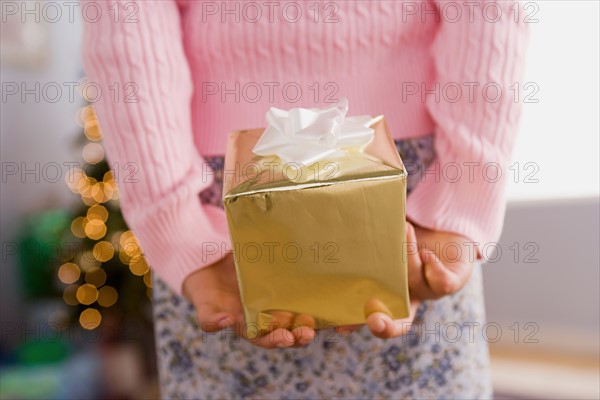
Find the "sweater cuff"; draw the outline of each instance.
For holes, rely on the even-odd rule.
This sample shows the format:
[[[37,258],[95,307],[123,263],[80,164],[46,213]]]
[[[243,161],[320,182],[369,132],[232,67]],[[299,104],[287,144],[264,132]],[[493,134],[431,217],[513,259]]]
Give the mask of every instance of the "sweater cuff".
[[[474,258],[483,259],[491,257],[502,230],[505,211],[505,179],[498,163],[488,164],[493,166],[481,168],[470,176],[463,170],[459,178],[447,176],[439,171],[444,171],[442,162],[436,161],[427,168],[420,182],[407,198],[407,207],[406,211],[407,219],[422,227],[433,230],[446,231],[461,235],[468,239],[468,244],[474,248]]]
[[[163,198],[159,203],[145,207],[143,213],[137,211],[123,212],[131,229],[138,238],[146,258],[153,271],[161,277],[173,291],[180,295],[183,291],[183,282],[188,275],[223,258],[231,249],[230,239],[224,210],[215,206],[202,204],[199,197],[200,188],[207,186],[197,177],[174,191],[167,198]]]

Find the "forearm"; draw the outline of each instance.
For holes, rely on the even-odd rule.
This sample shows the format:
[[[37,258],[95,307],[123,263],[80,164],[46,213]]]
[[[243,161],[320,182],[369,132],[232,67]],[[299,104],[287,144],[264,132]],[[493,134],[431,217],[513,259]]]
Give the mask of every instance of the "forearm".
[[[212,263],[222,257],[221,251],[206,251],[228,247],[229,241],[224,213],[215,207],[202,207],[197,194],[212,183],[212,176],[196,150],[192,134],[190,106],[193,85],[183,48],[178,10],[174,1],[137,2],[136,22],[128,23],[109,18],[114,2],[95,2],[105,16],[96,22],[86,22],[83,49],[83,59],[88,78],[98,86],[104,95],[94,104],[102,127],[108,158],[113,166],[135,172],[125,179],[122,172],[119,187],[122,194],[121,204],[126,221],[138,237],[146,257],[153,268],[175,291],[180,292],[183,279],[194,270]],[[115,83],[120,88],[133,88],[133,96],[115,99],[107,95]]]
[[[514,83],[520,84],[523,74],[524,55],[528,40],[528,28],[522,21],[515,22],[513,11],[516,2],[493,2],[502,12],[499,21],[492,21],[484,11],[484,2],[460,3],[462,14],[458,22],[445,21],[442,14],[439,31],[432,46],[435,72],[434,84],[444,87],[460,87],[459,96],[427,96],[427,108],[436,125],[435,138],[436,161],[427,170],[422,181],[410,195],[407,205],[407,217],[416,224],[427,228],[458,233],[478,243],[478,248],[497,239],[501,230],[505,206],[506,173],[516,136],[521,107],[511,95]]]

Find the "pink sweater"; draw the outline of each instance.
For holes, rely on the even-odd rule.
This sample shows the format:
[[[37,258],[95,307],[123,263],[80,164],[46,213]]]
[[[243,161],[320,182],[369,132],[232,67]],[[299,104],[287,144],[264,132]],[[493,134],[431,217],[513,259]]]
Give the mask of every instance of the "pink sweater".
[[[102,127],[109,160],[120,173],[121,205],[127,222],[138,237],[148,260],[156,272],[178,293],[187,274],[215,262],[226,253],[214,250],[213,244],[230,250],[230,240],[223,210],[200,204],[198,194],[211,183],[212,176],[203,164],[203,155],[224,154],[228,131],[265,126],[264,116],[270,105],[283,108],[327,106],[329,102],[347,96],[351,114],[384,114],[396,139],[434,134],[438,161],[407,200],[407,217],[418,225],[459,233],[479,243],[479,249],[499,238],[504,214],[506,178],[520,113],[518,90],[523,89],[522,64],[528,35],[523,10],[508,0],[485,6],[476,2],[327,1],[265,2],[178,1],[172,0],[137,1],[116,1],[91,1],[86,17],[83,56],[87,76],[100,90],[95,106]]]

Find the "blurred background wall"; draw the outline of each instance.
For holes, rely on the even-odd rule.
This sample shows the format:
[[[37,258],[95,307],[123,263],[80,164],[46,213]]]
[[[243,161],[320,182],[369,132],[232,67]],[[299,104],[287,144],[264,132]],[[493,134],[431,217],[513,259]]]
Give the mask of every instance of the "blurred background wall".
[[[488,321],[498,325],[503,333],[491,345],[495,384],[500,394],[517,398],[598,398],[599,318],[599,183],[600,179],[598,110],[599,44],[598,3],[585,1],[527,2],[532,19],[532,37],[525,80],[519,85],[524,108],[520,135],[515,149],[508,208],[504,232],[498,247],[503,253],[492,252],[488,255],[493,261],[484,266]],[[80,55],[81,27],[79,19],[60,18],[55,22],[30,22],[28,30],[15,29],[3,7],[2,38],[2,79],[1,142],[2,172],[1,210],[2,260],[1,277],[2,363],[15,364],[10,351],[39,333],[30,326],[65,306],[59,296],[41,305],[28,303],[20,281],[18,243],[25,220],[48,210],[74,210],[80,202],[65,184],[69,162],[81,163],[81,110],[86,104],[76,90],[71,91],[65,84],[77,82],[83,77]],[[65,90],[54,103],[52,93],[37,100],[35,94],[7,95],[13,84],[30,88],[54,82]],[[146,382],[147,368],[138,366],[126,381]],[[121,364],[150,363],[134,351]],[[52,162],[60,166],[61,180],[49,169],[50,180],[42,170]],[[145,391],[130,385],[121,391],[143,397]],[[14,36],[17,31],[26,36]]]
[[[32,59],[15,56],[7,62],[3,43],[1,79],[4,85],[2,89],[1,152],[3,167],[1,202],[3,254],[2,265],[2,301],[0,305],[3,319],[18,321],[23,313],[21,296],[18,290],[16,271],[17,254],[9,254],[8,242],[13,242],[21,220],[26,215],[52,207],[68,207],[72,198],[71,193],[65,190],[63,178],[55,182],[42,178],[42,164],[55,163],[61,166],[61,174],[65,173],[64,163],[74,161],[73,147],[81,129],[75,124],[75,116],[83,101],[76,91],[74,99],[69,99],[63,82],[78,82],[83,75],[80,56],[81,26],[79,18],[71,22],[63,18],[54,23],[30,23],[33,27],[31,36],[18,43],[31,43]],[[22,102],[21,94],[10,96],[6,93],[8,82],[34,89],[36,84],[56,83],[66,91],[55,102],[47,101],[42,95],[28,94]],[[15,163],[19,170],[15,175],[8,175]],[[7,23],[2,23],[2,37],[6,35]],[[22,171],[26,168],[34,172],[22,176]],[[53,99],[54,95],[50,94],[49,99]]]
[[[497,342],[490,343],[494,370],[494,382],[499,394],[512,393],[524,398],[596,398],[600,396],[598,378],[600,306],[599,292],[600,278],[599,233],[600,131],[598,115],[599,105],[599,8],[597,2],[542,1],[538,2],[524,2],[525,9],[532,20],[531,29],[531,42],[523,85],[523,115],[510,173],[509,201],[503,234],[498,246],[502,253],[493,252],[490,257],[493,261],[484,266],[484,279],[488,320],[499,325],[503,331]]]
[[[1,335],[0,346],[0,398],[152,398],[157,396],[152,328],[149,304],[150,276],[133,236],[126,228],[118,210],[118,194],[113,188],[115,179],[102,183],[106,168],[94,116],[80,90],[85,83],[80,54],[82,27],[78,2],[3,2],[1,6],[2,18],[2,67],[1,141],[2,183],[0,215],[2,251],[0,318]],[[88,218],[104,230],[98,234],[73,222]],[[91,183],[80,175],[82,168],[98,180],[94,197]],[[110,255],[112,267],[97,268]],[[94,247],[94,243],[101,239],[105,247]],[[134,245],[125,251],[121,244]],[[138,266],[135,274],[129,269]]]

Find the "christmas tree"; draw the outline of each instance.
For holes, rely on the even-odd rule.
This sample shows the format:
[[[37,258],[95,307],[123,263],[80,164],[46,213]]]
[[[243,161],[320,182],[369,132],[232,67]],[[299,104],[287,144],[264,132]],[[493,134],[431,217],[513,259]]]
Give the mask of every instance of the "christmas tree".
[[[92,106],[88,105],[79,110],[77,120],[83,130],[81,141],[83,146],[82,157],[84,162],[81,168],[71,168],[65,179],[70,190],[79,196],[80,202],[72,214],[72,221],[65,235],[62,262],[57,267],[57,274],[62,286],[62,296],[65,303],[72,307],[71,318],[77,318],[82,328],[95,329],[108,320],[115,324],[121,324],[125,321],[135,321],[150,324],[149,302],[152,284],[151,273],[135,235],[128,228],[119,209],[119,192],[116,178],[105,158],[100,127]]]

